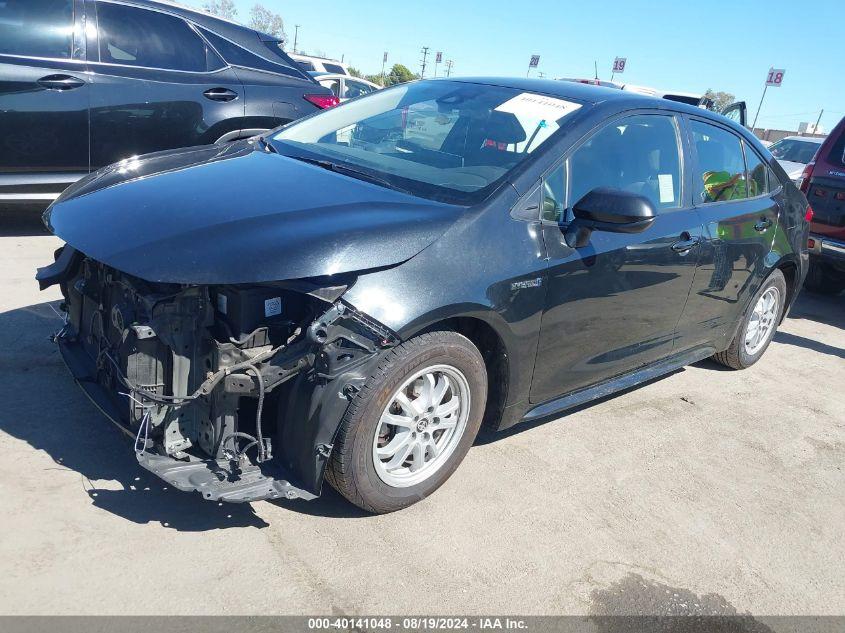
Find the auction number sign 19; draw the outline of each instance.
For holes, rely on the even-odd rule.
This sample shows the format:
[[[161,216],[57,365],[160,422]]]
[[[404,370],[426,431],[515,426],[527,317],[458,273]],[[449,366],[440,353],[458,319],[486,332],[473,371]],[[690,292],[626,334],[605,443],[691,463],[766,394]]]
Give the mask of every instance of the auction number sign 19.
[[[623,73],[625,69],[627,58],[616,57],[614,61],[613,68],[612,70],[613,74]]]

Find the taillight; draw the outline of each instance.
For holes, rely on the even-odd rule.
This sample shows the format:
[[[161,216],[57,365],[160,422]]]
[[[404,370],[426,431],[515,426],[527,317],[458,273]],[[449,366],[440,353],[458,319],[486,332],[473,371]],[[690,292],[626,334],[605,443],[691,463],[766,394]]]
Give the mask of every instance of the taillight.
[[[808,205],[805,215],[805,221],[809,223],[813,221],[814,216],[814,212],[811,206]]]
[[[321,109],[327,109],[339,105],[340,101],[338,97],[334,95],[314,94],[306,94],[303,98]]]
[[[806,165],[801,175],[796,184],[801,191],[806,194],[808,193],[810,180],[812,176],[815,163],[816,162],[812,161]]]

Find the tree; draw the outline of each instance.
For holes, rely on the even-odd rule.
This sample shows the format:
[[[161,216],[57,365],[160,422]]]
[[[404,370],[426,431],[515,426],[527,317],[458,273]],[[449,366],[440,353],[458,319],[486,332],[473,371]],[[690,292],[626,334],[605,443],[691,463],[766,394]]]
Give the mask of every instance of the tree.
[[[284,29],[284,23],[281,16],[270,11],[260,4],[255,4],[250,11],[250,21],[249,26],[256,30],[272,35],[282,41],[286,41],[286,35]]]
[[[412,81],[419,78],[419,76],[413,73],[405,66],[397,63],[393,65],[390,71],[385,78],[385,86],[389,86],[401,83]]]
[[[354,77],[361,78],[365,78],[364,74],[358,69],[351,66],[347,68],[349,74]]]
[[[233,0],[209,0],[203,4],[203,8],[210,13],[228,19],[234,19],[237,15],[237,9],[234,4]]]
[[[735,101],[735,97],[733,94],[721,91],[715,92],[709,88],[703,96],[710,99],[714,102],[712,109],[718,112],[720,111]]]

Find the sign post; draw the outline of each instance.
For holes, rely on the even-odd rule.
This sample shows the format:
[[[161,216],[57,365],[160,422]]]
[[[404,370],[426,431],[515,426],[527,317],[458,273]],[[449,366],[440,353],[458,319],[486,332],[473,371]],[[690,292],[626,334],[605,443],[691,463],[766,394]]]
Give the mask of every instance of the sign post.
[[[436,52],[436,53],[434,69],[434,76],[436,79],[437,75],[437,69],[438,65],[442,62],[442,53],[443,52],[440,51]]]
[[[532,68],[537,68],[539,64],[540,56],[541,55],[532,55],[530,59],[530,61],[526,77],[528,77]]]
[[[762,96],[753,122],[751,128],[752,133],[756,127],[756,123],[768,88],[769,86],[780,87],[785,73],[785,69],[778,69],[770,68],[768,72]]]
[[[624,73],[627,61],[627,58],[615,57],[612,70],[611,80],[612,82],[615,74],[620,74]]]

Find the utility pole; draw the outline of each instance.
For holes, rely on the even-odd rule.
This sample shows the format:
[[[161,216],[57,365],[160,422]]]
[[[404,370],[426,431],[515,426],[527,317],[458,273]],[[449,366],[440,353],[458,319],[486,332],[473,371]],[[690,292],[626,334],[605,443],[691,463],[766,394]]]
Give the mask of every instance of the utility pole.
[[[818,127],[820,123],[820,120],[823,114],[824,110],[822,109],[820,112],[819,116],[813,129],[813,134],[816,135],[818,134]]]
[[[297,52],[298,30],[301,26],[297,24],[296,26],[295,24],[295,38],[294,40],[293,51],[295,55]]]
[[[453,60],[448,60],[445,62],[446,68],[446,77],[450,77],[451,69],[453,64]]]
[[[421,68],[420,79],[424,78],[426,63],[429,47],[427,46],[423,46],[421,52],[422,53]]]
[[[388,53],[386,50],[383,54],[383,58],[381,74],[381,82],[383,86],[385,83],[385,65],[388,59]]]

